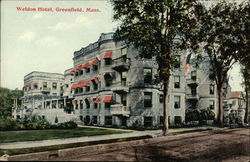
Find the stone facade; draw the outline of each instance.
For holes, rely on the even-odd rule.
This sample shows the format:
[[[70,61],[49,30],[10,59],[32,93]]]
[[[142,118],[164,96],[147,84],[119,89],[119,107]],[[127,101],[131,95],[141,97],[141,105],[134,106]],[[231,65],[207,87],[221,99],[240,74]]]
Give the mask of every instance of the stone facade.
[[[154,77],[157,73],[158,66],[154,58],[144,58],[140,56],[138,50],[131,46],[128,47],[123,41],[115,41],[113,38],[113,33],[103,33],[97,41],[79,50],[74,52],[73,63],[74,67],[65,71],[64,75],[60,74],[37,72],[32,72],[24,77],[24,94],[22,107],[24,111],[28,110],[36,114],[41,115],[53,123],[56,116],[60,122],[73,119],[80,121],[85,124],[122,127],[161,126],[163,121],[163,93],[161,84],[152,84]],[[182,51],[173,53],[179,63],[172,68],[170,77],[168,97],[169,117],[169,121],[170,125],[180,124],[185,122],[185,111],[188,109],[204,109],[209,108],[217,114],[217,105],[216,84],[208,79],[209,62],[208,57],[204,55],[204,60],[200,63],[198,69],[195,65],[195,57],[187,54]],[[231,88],[227,83],[224,89],[224,98],[226,102]]]

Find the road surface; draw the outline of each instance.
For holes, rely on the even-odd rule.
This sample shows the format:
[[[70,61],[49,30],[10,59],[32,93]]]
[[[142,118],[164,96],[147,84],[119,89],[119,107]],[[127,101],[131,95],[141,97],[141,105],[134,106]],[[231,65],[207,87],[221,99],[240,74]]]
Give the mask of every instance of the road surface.
[[[105,149],[93,151],[88,153],[82,154],[78,154],[77,156],[64,158],[65,159],[57,158],[52,160],[81,161],[148,161],[200,161],[204,162],[217,161],[234,162],[232,161],[243,162],[250,162],[250,129],[220,129],[211,131],[191,133],[173,136],[158,137],[149,139],[136,141],[124,142],[124,147],[121,147],[121,143],[119,144],[112,144],[112,147],[105,147]]]

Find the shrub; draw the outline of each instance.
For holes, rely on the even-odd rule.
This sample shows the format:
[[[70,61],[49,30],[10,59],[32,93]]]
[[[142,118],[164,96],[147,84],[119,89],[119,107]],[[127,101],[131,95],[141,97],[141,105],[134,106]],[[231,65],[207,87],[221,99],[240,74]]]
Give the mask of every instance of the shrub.
[[[6,130],[13,130],[20,129],[21,127],[21,125],[15,120],[11,118],[1,118],[0,121],[0,129],[1,131]]]
[[[69,121],[67,122],[66,122],[58,124],[58,128],[63,129],[73,129],[77,127],[77,124],[73,121]]]

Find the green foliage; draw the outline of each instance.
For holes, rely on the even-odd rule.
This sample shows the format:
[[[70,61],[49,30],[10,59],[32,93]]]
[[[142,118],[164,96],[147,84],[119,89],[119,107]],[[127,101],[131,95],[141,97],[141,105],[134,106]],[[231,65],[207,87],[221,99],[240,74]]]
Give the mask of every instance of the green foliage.
[[[186,111],[185,118],[186,123],[187,122],[194,121],[198,121],[200,118],[200,112],[196,109],[187,109]]]
[[[0,118],[0,129],[1,131],[6,130],[14,130],[19,129],[21,128],[21,124],[15,120],[11,118],[8,117],[4,119],[2,118]]]
[[[77,128],[77,124],[73,121],[67,121],[69,122],[60,123],[57,128],[62,129],[72,129]]]
[[[13,100],[17,98],[18,99],[18,103],[17,103],[19,107],[21,104],[20,96],[21,98],[23,95],[23,91],[19,90],[11,90],[7,88],[4,88],[0,87],[0,118],[4,118],[11,117],[12,109],[14,101]]]
[[[124,40],[128,45],[132,45],[139,49],[142,57],[149,58],[156,56],[157,61],[159,66],[159,79],[161,80],[165,79],[167,81],[170,74],[170,69],[174,64],[174,56],[172,53],[177,47],[183,49],[187,49],[187,43],[191,37],[189,37],[190,29],[196,27],[196,19],[194,15],[196,15],[198,11],[199,7],[195,0],[167,0],[162,1],[156,0],[146,1],[136,0],[132,1],[128,0],[112,0],[111,2],[113,6],[114,14],[113,19],[121,21],[121,25],[117,30],[114,37],[118,40]]]
[[[0,120],[0,130],[18,130],[22,129],[26,130],[43,129],[72,129],[77,128],[77,124],[73,121],[70,121],[62,123],[55,125],[50,124],[47,120],[40,118],[42,117],[36,116],[24,116],[24,117],[17,120],[11,118],[1,119]]]

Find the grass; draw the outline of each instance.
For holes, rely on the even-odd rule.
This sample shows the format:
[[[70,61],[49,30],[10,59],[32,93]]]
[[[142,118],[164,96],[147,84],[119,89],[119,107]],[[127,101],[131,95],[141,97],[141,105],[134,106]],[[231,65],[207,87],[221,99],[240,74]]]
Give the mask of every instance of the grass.
[[[65,138],[78,137],[89,136],[102,135],[113,134],[126,133],[130,131],[111,130],[94,128],[76,128],[74,129],[58,129],[38,130],[29,130],[9,131],[0,131],[0,143],[16,142],[29,141],[47,140],[52,139],[58,139]]]

